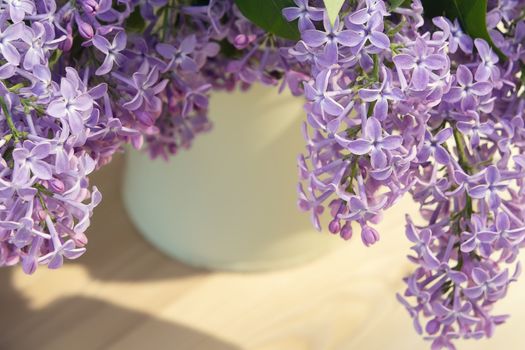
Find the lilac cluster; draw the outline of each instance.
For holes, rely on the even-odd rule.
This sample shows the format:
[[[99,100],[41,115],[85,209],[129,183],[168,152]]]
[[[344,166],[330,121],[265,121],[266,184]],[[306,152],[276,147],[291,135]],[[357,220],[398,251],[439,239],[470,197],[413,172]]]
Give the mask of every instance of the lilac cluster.
[[[473,39],[464,32],[458,22],[442,17],[425,19],[421,2],[413,0],[408,7],[389,8],[383,0],[365,0],[345,3],[340,16],[332,24],[320,4],[305,0],[295,0],[297,8],[283,11],[289,20],[299,17],[302,39],[288,52],[299,62],[309,67],[311,79],[305,85],[307,121],[303,127],[308,149],[298,159],[301,181],[299,185],[299,206],[310,213],[314,225],[320,230],[321,215],[328,206],[329,231],[349,240],[354,232],[353,222],[359,223],[362,242],[369,247],[381,238],[374,226],[381,218],[382,214],[408,192],[420,206],[421,224],[407,217],[406,235],[413,244],[410,259],[418,268],[406,279],[407,291],[398,299],[405,305],[413,319],[416,330],[432,341],[432,349],[454,349],[453,339],[491,337],[495,328],[507,317],[492,314],[492,305],[505,296],[509,286],[519,275],[520,267],[516,260],[520,248],[525,245],[525,165],[524,92],[525,42],[524,1],[490,1],[487,22],[494,45],[502,51],[500,55],[483,39]]]
[[[139,149],[144,144],[152,157],[167,157],[182,148],[189,147],[196,134],[211,129],[207,116],[208,100],[210,89],[233,89],[239,86],[245,88],[256,81],[274,85],[282,81],[300,95],[300,82],[308,77],[283,59],[280,48],[286,46],[283,41],[257,27],[242,16],[231,0],[212,0],[203,5],[181,0],[140,1],[136,0],[86,0],[66,1],[44,0],[0,0],[0,205],[0,267],[21,264],[25,273],[32,274],[39,264],[47,264],[49,268],[59,268],[65,259],[75,259],[84,253],[87,242],[86,232],[94,207],[101,201],[101,194],[89,185],[88,174],[111,161],[114,153],[120,151],[125,143]]]

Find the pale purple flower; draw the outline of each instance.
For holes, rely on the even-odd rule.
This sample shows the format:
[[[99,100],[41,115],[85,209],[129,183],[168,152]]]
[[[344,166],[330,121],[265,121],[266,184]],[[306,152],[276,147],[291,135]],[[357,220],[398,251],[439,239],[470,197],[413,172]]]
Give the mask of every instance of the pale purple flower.
[[[50,232],[54,250],[47,254],[39,258],[39,263],[47,264],[50,269],[55,269],[60,268],[63,264],[63,257],[70,259],[76,259],[86,252],[85,247],[77,248],[75,243],[71,238],[64,243],[61,242],[59,238],[59,234],[56,230],[55,226],[48,214],[45,219],[46,224]]]
[[[472,305],[469,301],[461,305],[459,299],[455,297],[453,306],[445,306],[439,302],[434,305],[434,311],[439,318],[441,323],[445,325],[450,325],[457,322],[461,325],[468,326],[477,323],[478,319],[475,317],[471,316],[472,310]]]
[[[418,232],[413,224],[410,221],[407,225],[405,232],[408,239],[416,244],[410,248],[415,251],[422,260],[422,264],[429,269],[436,269],[440,264],[439,260],[435,257],[431,250],[430,246],[433,239],[431,230],[427,228]]]
[[[60,82],[60,96],[52,101],[47,108],[47,113],[51,116],[63,120],[69,124],[70,129],[73,134],[78,135],[84,131],[84,121],[90,114],[93,107],[93,101],[91,97],[88,93],[82,93],[78,87],[78,82],[74,79],[63,77]]]
[[[328,91],[331,75],[331,70],[323,70],[316,78],[314,84],[305,84],[304,86],[306,98],[314,103],[314,110],[320,113],[326,113],[330,115],[337,116],[344,111],[344,107],[336,101],[337,92],[330,92]]]
[[[169,60],[170,60],[166,69],[167,70],[173,67],[180,67],[183,71],[192,72],[197,71],[198,67],[196,62],[191,56],[195,50],[197,43],[196,36],[192,35],[187,37],[182,41],[178,47],[162,43],[158,44],[156,48],[160,55]]]
[[[155,68],[149,69],[148,65],[145,64],[141,66],[138,72],[134,73],[131,80],[127,79],[126,81],[136,92],[131,101],[124,103],[123,107],[132,111],[137,110],[143,106],[143,104],[150,107],[155,110],[159,110],[161,103],[156,95],[163,91],[167,83],[166,79],[160,82],[158,81],[159,75],[159,71]]]
[[[488,237],[492,237],[492,242],[496,240],[497,248],[511,248],[519,245],[524,240],[525,236],[525,227],[511,228],[511,225],[509,217],[505,212],[499,212],[496,217],[495,225],[493,230],[485,230],[479,233]]]
[[[482,61],[478,66],[475,73],[475,79],[478,81],[485,81],[490,80],[494,82],[499,82],[500,76],[500,71],[497,65],[499,62],[499,58],[493,51],[485,40],[481,39],[475,39],[474,43]]]
[[[436,17],[433,21],[436,25],[445,32],[445,34],[449,39],[448,45],[450,53],[456,53],[459,47],[464,53],[471,53],[473,49],[473,42],[472,38],[463,31],[457,18],[452,23],[448,18],[442,17]]]
[[[386,8],[384,1],[380,0],[365,0],[365,5],[364,7],[353,12],[349,14],[346,18],[350,23],[357,25],[365,24],[376,14],[382,16],[386,16],[389,14]]]
[[[387,117],[388,109],[388,101],[399,101],[403,99],[404,95],[400,89],[392,86],[392,76],[390,71],[384,68],[383,73],[383,79],[379,88],[375,89],[359,89],[359,96],[366,102],[375,102],[373,113],[374,117],[381,121]]]
[[[313,47],[319,47],[325,45],[332,47],[333,48],[329,51],[338,52],[338,46],[355,47],[362,39],[354,32],[347,29],[343,29],[343,25],[338,18],[336,18],[333,27],[327,14],[325,14],[323,19],[324,31],[315,29],[309,29],[302,32],[302,38],[306,45]]]
[[[282,11],[283,16],[289,21],[298,20],[298,26],[300,31],[315,29],[313,22],[315,22],[323,20],[324,14],[324,10],[322,9],[310,6],[308,0],[293,0],[297,7],[292,7],[284,8]]]
[[[298,190],[299,196],[298,205],[301,210],[311,212],[311,219],[312,223],[317,230],[321,230],[321,226],[319,217],[324,211],[324,207],[321,203],[332,193],[329,191],[324,192],[321,196],[317,196],[312,193],[314,184],[311,180],[310,182],[310,187],[308,192],[304,191],[302,184],[298,184]]]
[[[474,82],[474,78],[469,68],[464,65],[460,65],[456,72],[456,80],[459,86],[453,86],[444,98],[449,102],[453,103],[460,102],[463,111],[474,110],[478,104],[478,98],[489,94],[492,90],[492,84],[484,81],[478,81]]]
[[[9,26],[3,30],[0,27],[0,52],[6,61],[11,64],[16,66],[20,63],[21,56],[17,48],[13,43],[25,35],[26,35],[26,31],[25,26],[21,21],[17,23]]]
[[[507,285],[509,281],[508,270],[505,270],[492,277],[488,273],[487,271],[479,267],[475,267],[472,271],[472,279],[475,284],[475,286],[463,289],[463,293],[470,299],[478,299],[483,296],[489,300],[494,297],[494,294],[500,293],[502,289]]]
[[[368,201],[353,195],[349,196],[345,196],[345,199],[348,203],[348,213],[344,214],[338,214],[337,217],[346,221],[358,221],[361,225],[365,225],[364,223],[368,221],[373,221],[378,215],[381,209],[385,208],[386,202],[385,197],[383,200],[376,204],[371,205]],[[373,231],[368,232],[373,234]]]
[[[472,222],[470,230],[462,233],[461,236],[462,243],[461,244],[461,251],[465,253],[469,253],[474,251],[479,247],[483,254],[485,255],[489,254],[490,247],[488,245],[496,240],[497,236],[496,233],[484,230],[482,219],[477,215],[473,215],[471,219]]]
[[[349,140],[338,134],[334,135],[340,144],[354,154],[359,155],[364,155],[370,153],[372,166],[374,168],[383,168],[387,163],[387,155],[384,151],[394,150],[400,147],[402,143],[402,137],[400,136],[388,135],[384,136],[384,132],[378,119],[373,117],[367,120],[362,130],[362,138],[355,140]]]
[[[102,15],[106,13],[111,10],[112,6],[112,1],[110,0],[80,0],[79,2],[83,8],[86,13],[92,16]]]
[[[437,162],[441,164],[448,164],[450,160],[450,156],[447,150],[442,145],[452,136],[453,132],[451,128],[446,128],[439,131],[436,135],[432,135],[427,129],[425,132],[425,139],[423,145],[418,154],[418,161],[423,162],[428,161],[430,157],[434,157]]]
[[[393,57],[393,61],[398,68],[402,70],[409,70],[412,72],[411,85],[415,90],[424,90],[428,88],[433,71],[444,69],[447,65],[447,60],[445,55],[436,53],[428,46],[424,39],[417,37],[413,48],[405,53],[399,54]]]
[[[471,197],[478,199],[487,199],[489,206],[492,210],[496,210],[499,206],[501,202],[501,199],[499,193],[508,189],[508,185],[505,181],[501,179],[500,171],[496,166],[491,165],[484,171],[484,183],[477,185],[471,186],[468,188],[468,192]]]
[[[13,158],[17,165],[21,177],[28,179],[30,178],[31,174],[42,180],[50,180],[52,177],[52,170],[50,164],[42,160],[48,157],[51,151],[51,146],[48,142],[44,142],[36,144],[31,141],[25,141],[22,148],[16,148],[13,152]]]
[[[457,122],[456,126],[463,134],[469,136],[471,147],[478,147],[480,143],[481,138],[482,134],[487,136],[492,134],[494,130],[494,126],[492,122],[486,121],[488,122],[481,123],[479,119],[479,114],[474,112],[470,112],[466,114],[471,117],[471,121],[461,121]]]
[[[105,59],[101,66],[94,72],[98,75],[103,75],[108,73],[112,70],[114,63],[119,67],[124,58],[120,52],[125,49],[126,45],[127,37],[124,31],[119,31],[115,36],[111,43],[104,37],[100,35],[95,35],[93,39],[93,45],[99,50],[106,55]]]
[[[390,45],[390,39],[383,31],[383,17],[379,12],[375,12],[368,20],[367,22],[359,25],[352,23],[348,23],[347,26],[351,31],[352,34],[350,42],[354,44],[347,45],[353,47],[356,52],[360,52],[365,45],[369,43],[374,49],[387,50]]]
[[[28,0],[2,0],[7,4],[10,18],[14,23],[18,23],[24,20],[25,16],[34,14],[35,10],[35,5],[34,1]]]

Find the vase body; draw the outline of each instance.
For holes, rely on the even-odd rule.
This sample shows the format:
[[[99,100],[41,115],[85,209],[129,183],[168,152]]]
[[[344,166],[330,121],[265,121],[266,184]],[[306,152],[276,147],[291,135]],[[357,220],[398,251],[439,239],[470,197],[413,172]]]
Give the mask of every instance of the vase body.
[[[169,161],[151,160],[144,152],[130,151],[127,158],[123,194],[125,205],[132,220],[147,240],[163,252],[188,264],[212,269],[244,271],[273,269],[298,264],[315,258],[341,244],[338,239],[325,233],[318,233],[313,229],[308,216],[297,209],[297,155],[305,149],[300,127],[304,117],[302,98],[295,98],[287,93],[279,94],[276,88],[257,85],[247,92],[218,92],[213,94],[210,103],[210,111],[214,124],[213,131],[198,137],[190,150],[180,152]]]

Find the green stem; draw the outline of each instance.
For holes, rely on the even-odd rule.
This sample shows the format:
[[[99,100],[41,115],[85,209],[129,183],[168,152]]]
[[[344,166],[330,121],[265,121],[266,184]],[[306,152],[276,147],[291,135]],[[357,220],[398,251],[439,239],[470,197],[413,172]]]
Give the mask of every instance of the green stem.
[[[373,67],[372,76],[375,81],[379,81],[379,68],[380,66],[379,61],[379,57],[376,53],[374,56],[373,54],[373,61],[374,65]]]
[[[0,96],[0,105],[3,113],[6,118],[7,123],[15,140],[19,139],[21,135],[17,128],[16,127],[8,110],[7,105],[3,96]]]
[[[462,168],[467,174],[471,174],[472,170],[472,168],[469,164],[467,155],[465,149],[466,151],[466,145],[462,135],[460,131],[455,127],[453,127],[453,133],[456,144],[459,160],[459,164]]]
[[[349,184],[346,189],[346,191],[350,193],[355,194],[355,192],[353,188],[354,180],[357,174],[358,170],[358,157],[354,157],[354,158],[352,161],[352,167],[350,176],[350,180]]]

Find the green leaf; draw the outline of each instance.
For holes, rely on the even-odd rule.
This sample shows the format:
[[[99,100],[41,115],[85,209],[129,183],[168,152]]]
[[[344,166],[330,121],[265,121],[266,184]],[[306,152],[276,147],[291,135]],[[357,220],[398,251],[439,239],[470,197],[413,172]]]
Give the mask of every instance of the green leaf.
[[[130,15],[126,21],[126,28],[130,30],[132,32],[139,33],[143,32],[143,31],[146,26],[146,24],[140,12],[140,8],[138,5],[133,12]]]
[[[327,13],[333,26],[337,17],[338,17],[345,0],[324,0],[324,3],[327,10]]]
[[[495,51],[502,59],[506,59],[505,55],[494,44],[487,29],[486,19],[487,11],[487,0],[453,0],[455,4],[459,19],[464,29],[471,37],[483,39],[489,43]]]
[[[398,8],[399,7],[401,7],[404,3],[410,1],[408,0],[391,0],[389,1],[390,5],[390,10],[394,10]]]
[[[452,20],[457,18],[460,22],[463,30],[473,38],[481,38],[488,42],[489,44],[502,60],[506,60],[506,57],[500,49],[493,42],[488,31],[486,22],[487,8],[487,0],[423,0],[424,13],[426,17],[430,18],[443,15]]]
[[[236,4],[243,15],[255,24],[267,31],[285,39],[296,40],[300,40],[300,34],[297,26],[297,22],[289,22],[282,16],[282,10],[287,7],[296,7],[295,3],[291,0],[235,0]]]

